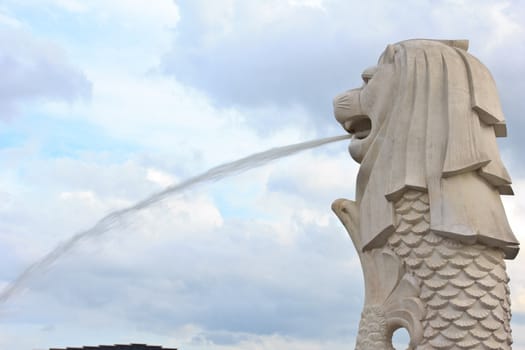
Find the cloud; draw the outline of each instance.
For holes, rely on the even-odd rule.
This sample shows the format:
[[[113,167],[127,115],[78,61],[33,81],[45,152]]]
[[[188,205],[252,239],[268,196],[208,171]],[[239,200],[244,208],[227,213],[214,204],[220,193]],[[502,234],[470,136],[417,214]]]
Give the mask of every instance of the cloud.
[[[211,20],[204,10],[208,5],[199,1],[190,3],[181,3],[181,22],[176,31],[176,44],[171,53],[167,55],[163,65],[165,71],[174,75],[177,80],[205,91],[218,106],[260,107],[275,105],[290,108],[295,105],[306,106],[314,112],[325,116],[331,114],[331,98],[338,92],[348,87],[348,81],[360,76],[355,72],[363,68],[351,65],[357,57],[370,50],[365,50],[356,42],[354,55],[347,54],[346,49],[354,37],[343,36],[341,32],[319,30],[320,26],[326,27],[329,19],[321,10],[309,7],[290,6],[283,2],[252,2],[248,3],[230,2],[215,3],[224,10]],[[268,123],[268,118],[248,120],[259,128],[275,128],[276,124]],[[295,122],[295,119],[279,117],[281,121]]]
[[[16,20],[4,13],[0,22],[0,40],[3,44],[0,48],[0,69],[2,76],[0,83],[0,113],[3,119],[9,119],[18,113],[21,104],[41,100],[54,100],[72,102],[80,98],[86,99],[90,96],[91,84],[81,71],[69,62],[64,51],[51,42],[37,38]]]
[[[509,222],[516,236],[520,242],[525,242],[525,196],[525,181],[521,179],[513,185],[516,196],[503,196],[503,201]],[[525,277],[520,268],[523,266],[525,257],[524,254],[519,254],[516,259],[507,263],[509,274],[511,277],[511,283],[510,283],[513,301],[513,311],[525,314]]]
[[[331,201],[336,200],[332,197],[335,193],[340,192],[340,196],[355,197],[353,193],[358,166],[350,157],[344,143],[335,144],[307,154],[299,158],[292,158],[281,164],[278,171],[273,172],[268,181],[268,191],[299,196],[303,198],[311,199],[312,203],[324,202],[325,207]]]
[[[177,6],[170,0],[159,0],[152,2],[145,0],[118,0],[107,2],[100,0],[95,0],[87,2],[76,0],[28,0],[21,3],[14,0],[6,0],[5,3],[9,4],[10,9],[15,7],[16,11],[24,14],[31,13],[32,10],[48,16],[53,12],[55,16],[62,17],[64,14],[76,16],[78,15],[89,16],[96,21],[112,21],[112,24],[118,27],[127,27],[130,31],[134,25],[144,29],[150,27],[151,31],[156,31],[174,27],[177,23],[178,19],[178,13]]]
[[[522,42],[523,25],[513,9],[523,7],[516,3],[488,1],[474,3],[467,1],[421,2],[410,1],[402,6],[382,1],[352,2],[321,1],[300,3],[311,6],[296,6],[300,2],[266,1],[239,2],[241,1],[215,1],[213,7],[202,1],[179,2],[181,21],[177,28],[174,47],[163,61],[163,69],[179,81],[204,91],[216,105],[258,109],[262,106],[277,105],[281,107],[300,106],[306,110],[305,116],[315,122],[317,129],[327,126],[325,116],[331,114],[331,100],[337,93],[359,85],[360,71],[374,63],[386,44],[415,37],[442,38],[466,38],[471,39],[474,54],[481,58],[499,56],[498,64],[505,60],[499,53],[506,51],[516,53],[515,57],[521,57],[520,50],[516,51],[516,43]],[[259,130],[270,128],[276,129],[297,120],[290,118],[274,119],[267,117],[247,120]],[[503,94],[511,90],[514,85],[505,87]]]
[[[133,326],[148,332],[163,334],[190,323],[208,330],[209,341],[224,343],[225,339],[218,341],[221,333],[247,333],[263,335],[277,334],[312,339],[327,339],[345,333],[345,329],[351,329],[354,334],[360,310],[353,304],[355,299],[341,292],[353,290],[347,254],[341,253],[325,255],[313,241],[329,240],[328,252],[337,247],[341,249],[340,240],[350,244],[344,235],[333,235],[335,219],[328,227],[321,229],[315,225],[303,225],[293,245],[283,245],[277,240],[271,240],[273,227],[263,222],[229,221],[217,229],[199,226],[193,220],[186,225],[187,231],[181,229],[179,216],[173,216],[170,220],[153,224],[143,219],[122,231],[113,232],[102,241],[82,247],[59,264],[43,278],[39,278],[24,297],[21,312],[28,318],[38,317],[38,313],[54,312],[54,317],[46,317],[48,323],[59,325],[77,318],[82,319],[78,327],[103,327],[108,323],[121,324],[123,328]],[[49,300],[37,313],[26,308],[40,300]],[[96,326],[97,320],[104,317],[110,318]],[[157,213],[150,220],[157,221],[162,213]],[[63,312],[64,308],[77,311],[73,314]],[[229,343],[240,341],[236,336]],[[354,272],[358,273],[358,267],[354,264]],[[151,230],[156,236],[147,235]]]
[[[363,295],[350,276],[360,274],[357,262],[353,261],[351,243],[333,215],[318,221],[329,211],[328,206],[319,205],[314,195],[336,188],[313,185],[311,197],[301,197],[295,193],[283,194],[264,191],[272,172],[285,172],[286,164],[276,164],[209,187],[176,197],[140,214],[104,237],[88,241],[63,258],[47,273],[33,280],[24,294],[12,300],[7,309],[9,320],[20,319],[31,324],[27,330],[41,335],[42,344],[57,345],[53,340],[74,322],[77,326],[71,332],[76,335],[66,346],[99,343],[108,338],[103,329],[110,327],[120,342],[131,342],[129,329],[139,329],[142,333],[164,337],[172,330],[194,324],[201,329],[188,343],[196,348],[205,344],[229,347],[257,346],[257,337],[276,337],[290,343],[329,342],[328,338],[354,332],[359,312],[354,303]],[[127,163],[104,167],[84,161],[58,160],[49,166],[40,162],[25,166],[28,172],[40,174],[40,182],[27,181],[35,187],[47,183],[46,209],[39,208],[40,201],[33,195],[22,197],[14,194],[14,202],[2,212],[5,232],[11,232],[18,221],[12,220],[17,216],[26,223],[23,231],[29,231],[18,241],[3,240],[3,244],[17,253],[18,257],[10,267],[22,267],[51,246],[53,241],[85,227],[110,207],[120,207],[123,203],[152,190],[165,180],[163,171],[148,164]],[[254,212],[265,212],[260,216],[240,216],[222,212],[229,200],[232,205],[255,205]],[[329,162],[326,152],[307,156],[299,164]],[[242,192],[245,185],[258,187],[257,196],[251,198]],[[30,330],[36,326],[54,329],[50,332]],[[97,338],[84,329],[100,329]],[[240,193],[230,192],[229,186],[233,186]],[[299,176],[300,168],[290,176]],[[245,202],[235,204],[240,197]]]

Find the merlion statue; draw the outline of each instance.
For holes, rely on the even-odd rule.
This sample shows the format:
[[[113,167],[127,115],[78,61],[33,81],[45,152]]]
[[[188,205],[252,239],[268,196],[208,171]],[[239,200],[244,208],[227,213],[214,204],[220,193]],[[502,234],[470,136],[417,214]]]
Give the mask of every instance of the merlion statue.
[[[494,81],[488,69],[467,51],[468,40],[410,40],[387,46],[376,65],[362,72],[363,86],[338,95],[334,101],[335,117],[353,137],[349,148],[352,158],[361,164],[357,178],[356,201],[340,199],[333,203],[333,209],[346,228],[357,250],[363,269],[365,285],[365,303],[359,327],[356,350],[392,349],[392,333],[399,328],[406,328],[410,336],[410,349],[511,349],[510,308],[508,280],[504,259],[512,259],[518,254],[519,244],[508,223],[499,195],[512,195],[511,180],[500,158],[495,137],[506,137],[506,127]]]

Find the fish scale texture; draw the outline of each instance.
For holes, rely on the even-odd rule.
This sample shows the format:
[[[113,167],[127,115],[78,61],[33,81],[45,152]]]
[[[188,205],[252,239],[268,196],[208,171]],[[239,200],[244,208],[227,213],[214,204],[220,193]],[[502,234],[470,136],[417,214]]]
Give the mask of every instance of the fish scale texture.
[[[426,314],[423,320],[423,339],[417,350],[438,349],[511,349],[512,342],[510,324],[511,315],[508,283],[503,252],[499,249],[478,244],[468,245],[436,235],[430,231],[429,202],[428,193],[408,189],[395,204],[395,209],[397,224],[396,231],[388,238],[388,245],[403,261],[409,273],[417,277],[420,284],[420,298],[426,306]]]
[[[385,316],[383,309],[377,305],[365,306],[365,307],[361,315],[361,319],[359,327],[359,333],[357,339],[356,349],[365,350],[395,350],[388,339],[386,334],[388,334]]]

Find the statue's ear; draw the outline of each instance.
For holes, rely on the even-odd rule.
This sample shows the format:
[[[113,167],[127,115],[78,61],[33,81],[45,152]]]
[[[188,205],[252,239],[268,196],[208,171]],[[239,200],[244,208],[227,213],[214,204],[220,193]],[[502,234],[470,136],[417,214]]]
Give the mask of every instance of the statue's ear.
[[[506,131],[505,120],[500,103],[495,81],[487,68],[477,59],[463,50],[457,50],[464,60],[468,72],[472,107],[477,113],[481,121],[488,125],[493,126],[497,137],[506,137]]]

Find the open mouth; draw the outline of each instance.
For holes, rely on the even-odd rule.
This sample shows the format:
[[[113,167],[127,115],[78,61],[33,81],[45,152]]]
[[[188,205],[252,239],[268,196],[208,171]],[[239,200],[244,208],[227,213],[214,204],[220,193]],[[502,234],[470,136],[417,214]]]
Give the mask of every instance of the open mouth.
[[[353,135],[353,138],[361,140],[369,136],[372,128],[371,120],[368,116],[364,115],[360,115],[351,118],[351,119],[344,122],[343,126],[346,131]]]

